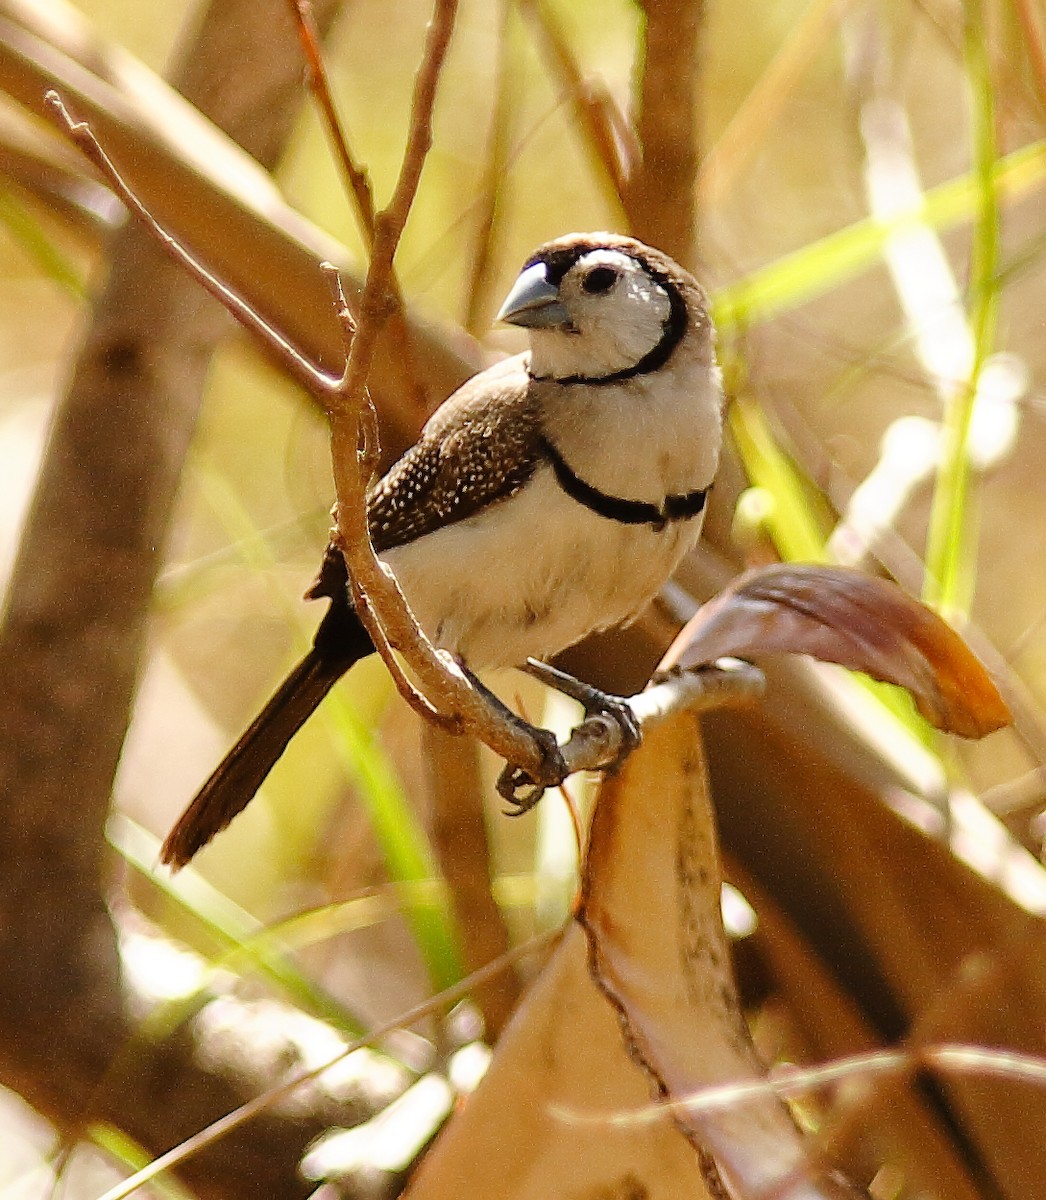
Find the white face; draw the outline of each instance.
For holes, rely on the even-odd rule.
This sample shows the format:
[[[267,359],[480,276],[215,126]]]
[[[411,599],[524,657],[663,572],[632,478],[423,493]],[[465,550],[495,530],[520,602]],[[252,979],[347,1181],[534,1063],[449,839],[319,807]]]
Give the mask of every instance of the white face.
[[[672,310],[667,291],[651,277],[637,260],[616,249],[595,249],[581,256],[565,275],[559,286],[559,299],[569,313],[570,328],[530,329],[532,374],[539,377],[599,377],[630,369],[660,343]]]

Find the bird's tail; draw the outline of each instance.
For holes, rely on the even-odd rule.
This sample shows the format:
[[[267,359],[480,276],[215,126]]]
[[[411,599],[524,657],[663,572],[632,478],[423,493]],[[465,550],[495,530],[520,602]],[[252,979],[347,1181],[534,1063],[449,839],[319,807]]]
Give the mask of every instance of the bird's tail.
[[[161,861],[176,871],[185,865],[247,806],[296,733],[342,675],[357,661],[372,652],[373,646],[360,620],[342,592],[332,603],[318,628],[313,647],[291,672],[209,778],[167,836],[161,850]]]

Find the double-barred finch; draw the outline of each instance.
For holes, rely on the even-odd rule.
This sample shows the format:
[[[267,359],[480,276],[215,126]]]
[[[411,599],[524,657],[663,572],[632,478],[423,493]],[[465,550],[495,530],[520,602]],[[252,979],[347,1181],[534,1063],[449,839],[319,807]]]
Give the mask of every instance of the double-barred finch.
[[[547,659],[590,633],[634,619],[697,540],[721,445],[721,387],[706,299],[698,283],[666,255],[623,235],[571,234],[540,247],[525,265],[498,316],[529,331],[530,349],[471,378],[435,412],[416,443],[388,472],[369,497],[368,522],[376,551],[391,568],[423,629],[435,644],[455,653],[473,670],[520,665],[529,657]],[[349,599],[342,554],[330,546],[310,595],[331,601],[310,649],[201,789],[164,843],[162,861],[180,868],[247,805],[293,736],[342,674],[374,648]]]

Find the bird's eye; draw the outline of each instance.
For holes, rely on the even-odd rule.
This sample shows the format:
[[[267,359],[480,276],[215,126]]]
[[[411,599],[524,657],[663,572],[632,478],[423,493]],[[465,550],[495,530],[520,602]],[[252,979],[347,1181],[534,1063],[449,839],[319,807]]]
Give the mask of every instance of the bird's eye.
[[[581,285],[583,291],[589,294],[600,294],[609,291],[616,282],[619,276],[617,271],[610,267],[604,266],[597,266],[588,272],[582,280]]]

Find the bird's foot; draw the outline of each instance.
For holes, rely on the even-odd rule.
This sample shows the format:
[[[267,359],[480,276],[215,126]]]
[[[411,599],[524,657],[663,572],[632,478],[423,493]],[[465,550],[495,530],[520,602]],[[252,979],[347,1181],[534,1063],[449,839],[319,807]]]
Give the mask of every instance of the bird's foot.
[[[532,726],[530,731],[539,749],[542,761],[536,773],[537,777],[529,771],[509,764],[504,768],[497,782],[497,792],[511,807],[507,815],[519,816],[531,810],[538,802],[547,789],[559,786],[569,773],[556,736],[550,731]]]
[[[525,668],[529,674],[580,703],[587,717],[603,715],[617,726],[620,737],[619,747],[613,760],[605,769],[612,771],[620,767],[626,758],[640,745],[642,738],[641,728],[628,699],[602,691],[553,666],[535,659],[528,659]]]
[[[534,743],[538,752],[538,764],[528,769],[509,764],[503,770],[497,782],[498,793],[511,807],[509,815],[517,816],[527,812],[536,805],[545,791],[562,783],[569,773],[556,736],[551,731],[531,725],[513,712],[477,678],[467,665],[459,658],[458,665],[474,687],[501,716],[504,720],[526,734]]]

